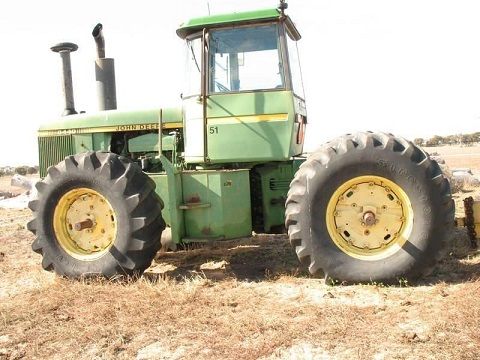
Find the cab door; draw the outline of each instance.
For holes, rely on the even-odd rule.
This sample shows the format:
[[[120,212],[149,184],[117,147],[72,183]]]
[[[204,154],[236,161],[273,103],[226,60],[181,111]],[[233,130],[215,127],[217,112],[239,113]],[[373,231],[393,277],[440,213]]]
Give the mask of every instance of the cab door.
[[[208,96],[206,110],[206,146],[208,161],[214,163],[226,162],[279,161],[288,159],[293,128],[294,112],[293,93],[286,89],[283,51],[280,28],[278,22],[271,22],[226,28],[213,29],[209,31],[208,82]]]

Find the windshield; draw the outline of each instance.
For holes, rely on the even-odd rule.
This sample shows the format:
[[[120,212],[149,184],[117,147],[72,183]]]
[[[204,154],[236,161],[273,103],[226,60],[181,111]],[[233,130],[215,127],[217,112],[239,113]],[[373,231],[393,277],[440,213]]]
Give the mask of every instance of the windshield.
[[[283,68],[279,48],[278,25],[272,25],[262,25],[251,27],[216,30],[211,31],[210,35],[209,82],[209,93],[216,93],[246,91],[268,89],[284,89],[284,83]]]

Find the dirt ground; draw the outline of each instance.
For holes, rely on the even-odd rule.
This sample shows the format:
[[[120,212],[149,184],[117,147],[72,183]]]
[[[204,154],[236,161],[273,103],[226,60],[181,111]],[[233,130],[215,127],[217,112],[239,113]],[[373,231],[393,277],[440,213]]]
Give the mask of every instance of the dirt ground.
[[[441,155],[452,168],[470,168],[476,171],[478,175],[480,172],[480,148],[477,144],[477,146],[448,146],[426,147],[425,149],[428,153],[432,154],[436,152]]]
[[[24,227],[31,215],[29,210],[0,210],[0,359],[38,358],[45,359],[349,359],[480,359],[480,252],[471,250],[466,232],[461,228],[454,231],[448,257],[440,263],[432,275],[414,284],[403,282],[393,287],[380,284],[333,286],[320,279],[309,276],[299,264],[285,236],[256,236],[173,253],[161,253],[142,278],[136,282],[74,281],[59,278],[41,269],[41,258],[30,249],[34,236]],[[464,167],[462,155],[444,158],[451,167]],[[458,204],[464,196],[477,195],[478,189],[468,189],[455,195]],[[480,149],[478,158],[472,160],[470,167],[480,171]],[[10,190],[5,179],[0,178],[0,190]]]

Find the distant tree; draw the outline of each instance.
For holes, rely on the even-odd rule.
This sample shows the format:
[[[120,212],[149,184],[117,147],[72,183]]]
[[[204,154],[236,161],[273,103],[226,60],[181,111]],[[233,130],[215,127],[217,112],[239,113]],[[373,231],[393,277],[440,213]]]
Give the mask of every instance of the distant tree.
[[[434,136],[426,141],[426,146],[436,146],[444,144],[444,138],[438,135],[434,135]]]
[[[437,145],[441,145],[444,144],[444,139],[443,137],[438,135],[434,135],[433,140]]]
[[[27,175],[27,166],[20,166],[15,168],[15,173],[16,173],[23,176]]]
[[[15,172],[15,168],[10,166],[8,166],[3,168],[4,175],[8,175],[6,176],[13,175]]]
[[[472,134],[474,141],[475,142],[480,142],[480,132],[476,132]]]
[[[470,145],[474,143],[475,142],[474,135],[472,134],[462,134],[461,137],[461,142],[466,145]]]
[[[424,142],[424,139],[422,138],[415,138],[414,141],[413,141],[415,145],[419,146],[423,146]]]
[[[449,145],[453,145],[458,143],[458,139],[457,135],[449,135],[445,137],[444,138],[445,143]]]

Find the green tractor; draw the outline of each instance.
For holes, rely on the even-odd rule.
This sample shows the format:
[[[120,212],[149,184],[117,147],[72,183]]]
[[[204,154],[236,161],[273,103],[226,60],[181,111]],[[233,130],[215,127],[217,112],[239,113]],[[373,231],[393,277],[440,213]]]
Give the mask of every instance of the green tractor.
[[[32,248],[43,256],[42,267],[67,277],[138,275],[148,268],[160,247],[173,250],[184,244],[225,240],[251,236],[252,232],[271,233],[286,231],[300,261],[306,265],[311,273],[342,281],[384,281],[402,277],[410,279],[427,274],[442,254],[454,219],[454,207],[449,184],[436,162],[412,142],[389,134],[366,132],[345,135],[323,145],[307,156],[302,155],[307,117],[297,50],[300,33],[285,11],[286,5],[282,0],[279,8],[196,18],[181,25],[176,33],[186,44],[186,83],[180,107],[128,112],[116,111],[113,59],[106,58],[101,23],[92,32],[97,45],[96,76],[101,111],[93,114],[76,113],[73,98],[69,52],[77,50],[76,44],[64,43],[52,47],[63,59],[65,103],[64,117],[40,128],[38,132],[41,180],[37,185],[38,197],[29,204],[34,216],[27,226],[36,236]]]

